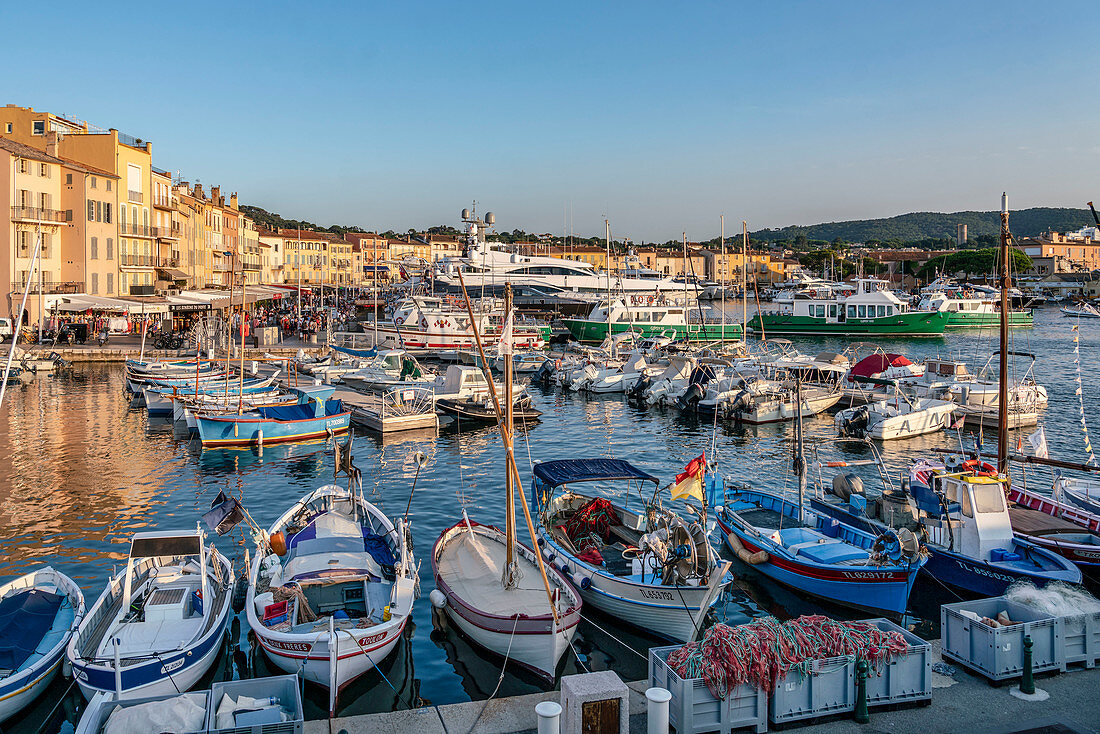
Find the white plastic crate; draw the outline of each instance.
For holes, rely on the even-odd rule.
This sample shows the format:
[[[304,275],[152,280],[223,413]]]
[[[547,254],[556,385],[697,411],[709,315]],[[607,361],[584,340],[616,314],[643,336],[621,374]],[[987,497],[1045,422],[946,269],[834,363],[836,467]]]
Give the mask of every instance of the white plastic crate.
[[[304,729],[304,718],[299,680],[294,674],[262,678],[246,679],[216,683],[212,685],[207,712],[207,730],[212,734],[302,734]],[[284,722],[242,727],[217,728],[216,713],[222,698],[226,694],[235,699],[242,695],[258,699],[273,697],[277,699],[280,705],[291,717],[289,721]]]
[[[899,632],[909,645],[906,651],[878,669],[870,668],[866,686],[867,700],[869,707],[917,701],[931,701],[932,695],[931,677],[932,649],[931,644],[893,622],[882,618],[866,620],[881,630]]]
[[[120,707],[125,708],[152,702],[170,700],[178,697],[182,694],[172,694],[115,701],[112,694],[104,692],[99,692],[92,697],[81,716],[75,730],[75,734],[99,734],[115,709]],[[205,708],[208,707],[209,691],[192,691],[181,695],[194,696],[197,703]],[[206,734],[205,721],[192,734]]]
[[[705,732],[720,732],[724,734],[736,729],[752,727],[758,734],[767,731],[768,698],[765,691],[759,690],[746,683],[733,690],[725,700],[719,700],[710,691],[701,678],[683,679],[667,665],[668,655],[682,646],[676,645],[649,649],[649,686],[664,688],[671,693],[669,721],[678,734],[701,734]]]
[[[942,657],[959,663],[993,681],[1000,681],[1021,676],[1023,669],[1023,638],[1029,634],[1033,642],[1032,655],[1032,669],[1035,673],[1064,668],[1063,625],[1059,619],[1047,616],[1029,607],[1012,602],[1001,596],[978,600],[961,602],[941,606]],[[973,612],[980,617],[996,618],[999,612],[1006,611],[1010,619],[1018,624],[994,628],[964,616],[963,611]]]
[[[805,675],[796,670],[792,670],[780,680],[769,701],[769,720],[776,724],[853,711],[855,704],[855,659],[841,656],[814,660],[806,666],[807,671]]]
[[[1083,663],[1086,668],[1092,668],[1100,659],[1100,613],[1094,612],[1086,614],[1062,617],[1058,620],[1062,623],[1063,649],[1063,657],[1061,669],[1065,672],[1067,664]]]

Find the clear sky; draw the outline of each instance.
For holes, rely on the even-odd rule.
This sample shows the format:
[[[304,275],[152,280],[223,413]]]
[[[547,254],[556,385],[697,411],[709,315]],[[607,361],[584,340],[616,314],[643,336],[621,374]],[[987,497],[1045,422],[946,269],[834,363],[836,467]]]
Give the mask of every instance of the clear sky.
[[[0,77],[0,101],[74,116],[153,141],[154,164],[241,194],[242,199],[292,218],[399,230],[457,223],[459,210],[473,201],[497,214],[498,228],[562,233],[568,210],[577,233],[602,234],[605,214],[617,235],[643,240],[714,237],[722,213],[731,232],[746,218],[751,229],[925,211],[995,210],[1005,189],[1013,206],[1078,206],[1100,196],[1100,10],[1094,2],[521,2],[275,2],[1,3],[6,70]]]

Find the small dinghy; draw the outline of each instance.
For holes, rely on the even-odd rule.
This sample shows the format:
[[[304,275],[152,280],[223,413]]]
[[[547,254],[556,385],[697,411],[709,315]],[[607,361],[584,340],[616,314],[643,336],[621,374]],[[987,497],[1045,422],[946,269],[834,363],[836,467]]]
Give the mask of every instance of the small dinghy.
[[[392,523],[381,510],[364,499],[358,481],[353,489],[330,485],[320,487],[294,504],[262,536],[250,570],[246,607],[247,621],[265,655],[282,670],[329,688],[330,717],[335,711],[337,694],[342,687],[379,665],[396,648],[418,592],[417,570],[409,543],[410,534],[403,520]]]
[[[472,397],[474,398],[456,399],[445,398],[436,400],[436,408],[445,413],[456,416],[459,421],[464,421],[484,423],[495,423],[497,418],[492,399],[488,397]],[[534,407],[532,399],[529,395],[521,395],[513,404],[513,420],[519,422],[534,422],[539,420],[542,413]]]
[[[581,617],[581,597],[559,570],[547,564],[546,569],[555,602],[553,613],[540,573],[536,556],[530,548],[517,542],[513,546],[513,560],[518,571],[513,585],[502,584],[508,547],[506,534],[498,528],[473,522],[464,514],[463,520],[442,532],[433,549],[432,564],[437,588],[445,597],[444,610],[450,620],[468,637],[483,647],[517,662],[527,669],[548,680],[554,680],[559,659],[569,646]]]
[[[85,606],[81,590],[71,579],[50,567],[44,567],[0,586],[0,723],[20,711],[46,689],[60,667],[70,638],[84,616]]]
[[[175,693],[188,690],[210,669],[220,650],[230,612],[232,565],[219,551],[204,546],[205,534],[199,530],[135,533],[126,566],[112,578],[69,642],[67,653],[82,693],[88,698],[100,691],[112,692],[120,700]]]

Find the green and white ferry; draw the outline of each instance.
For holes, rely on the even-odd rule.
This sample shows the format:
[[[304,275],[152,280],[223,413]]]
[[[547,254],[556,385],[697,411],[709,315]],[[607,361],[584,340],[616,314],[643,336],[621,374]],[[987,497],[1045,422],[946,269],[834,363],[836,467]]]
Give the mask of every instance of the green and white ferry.
[[[891,291],[889,282],[880,279],[867,278],[858,280],[855,292],[849,295],[825,288],[786,294],[786,298],[776,299],[780,305],[779,312],[757,314],[748,322],[748,327],[758,335],[771,336],[804,335],[845,335],[869,337],[909,336],[920,337],[942,336],[950,318],[950,313],[946,311],[911,309],[908,303]]]
[[[995,299],[996,291],[978,286],[971,287],[961,286],[946,278],[940,278],[922,290],[922,299],[918,307],[922,309],[947,311],[950,315],[946,328],[965,328],[1000,327],[1000,307]],[[1009,327],[1031,326],[1033,322],[1033,311],[1029,309],[1010,309],[1008,323]]]
[[[629,305],[621,299],[613,299],[610,304],[606,301],[597,304],[586,318],[566,318],[562,320],[576,340],[586,343],[600,343],[610,334],[633,332],[643,337],[666,336],[676,340],[685,339],[692,342],[738,341],[744,337],[741,324],[730,320],[723,323],[720,313],[706,306],[698,305],[682,305],[662,303],[656,298],[632,297],[633,303]]]

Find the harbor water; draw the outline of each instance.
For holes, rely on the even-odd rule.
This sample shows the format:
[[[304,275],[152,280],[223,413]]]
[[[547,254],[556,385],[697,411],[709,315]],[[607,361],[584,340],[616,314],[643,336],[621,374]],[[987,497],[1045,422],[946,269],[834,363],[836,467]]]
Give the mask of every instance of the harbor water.
[[[76,579],[91,606],[114,567],[126,560],[130,535],[143,530],[193,527],[219,491],[237,494],[259,524],[265,527],[302,495],[332,480],[333,454],[324,442],[248,450],[203,451],[165,424],[150,424],[143,410],[128,410],[121,366],[78,364],[70,374],[40,375],[28,384],[13,386],[0,413],[0,581],[49,564]],[[392,516],[403,514],[411,496],[411,521],[422,591],[404,640],[391,657],[340,694],[340,716],[533,692],[544,688],[540,682],[509,667],[501,679],[501,660],[473,646],[434,614],[427,597],[433,586],[429,552],[440,531],[460,518],[464,506],[472,519],[503,525],[503,451],[495,428],[446,425],[437,432],[402,434],[382,439],[356,431],[353,460],[363,473],[364,493]],[[544,419],[527,430],[517,430],[517,460],[522,474],[529,475],[532,461],[597,456],[627,459],[667,481],[703,451],[727,479],[775,489],[792,489],[790,424],[752,427],[682,415],[674,408],[648,409],[634,406],[618,395],[588,397],[537,387],[531,390]],[[1034,327],[1013,329],[1011,349],[1036,355],[1035,377],[1049,392],[1050,404],[1041,417],[1053,458],[1086,460],[1074,360],[1073,320],[1050,308],[1037,311]],[[589,610],[561,672],[612,669],[627,681],[646,677],[645,649],[662,642]],[[737,583],[716,607],[716,617],[734,624],[765,613],[788,617],[811,612],[856,619],[861,614],[804,599],[736,563]],[[998,348],[995,329],[949,332],[945,338],[874,342],[915,361],[934,356],[964,359],[975,373]],[[6,732],[70,732],[84,703],[74,685],[59,676],[46,694],[4,727]],[[279,673],[250,644],[248,630],[234,620],[223,654],[205,681]],[[1096,362],[1100,322],[1080,323],[1081,373],[1087,422],[1100,428],[1100,369]],[[952,431],[884,445],[883,457],[895,480],[910,461],[936,448],[958,448],[960,438]],[[911,609],[918,633],[934,635],[939,603],[956,599],[950,592],[924,580],[916,588]],[[240,571],[244,560],[245,536],[240,528],[216,542]],[[800,338],[793,345],[802,352],[842,351],[851,344],[835,339]],[[994,454],[996,434],[970,425],[961,434],[968,450],[984,438],[984,451]],[[327,692],[307,686],[306,714],[311,719],[325,716]],[[826,414],[805,421],[809,438],[833,438],[832,417]],[[1049,492],[1050,472],[1029,468],[1025,478],[1016,469],[1015,480]],[[832,449],[834,459],[866,453],[865,447],[853,444]],[[1027,358],[1015,357],[1017,374],[1027,367]],[[418,475],[417,452],[428,458]]]

